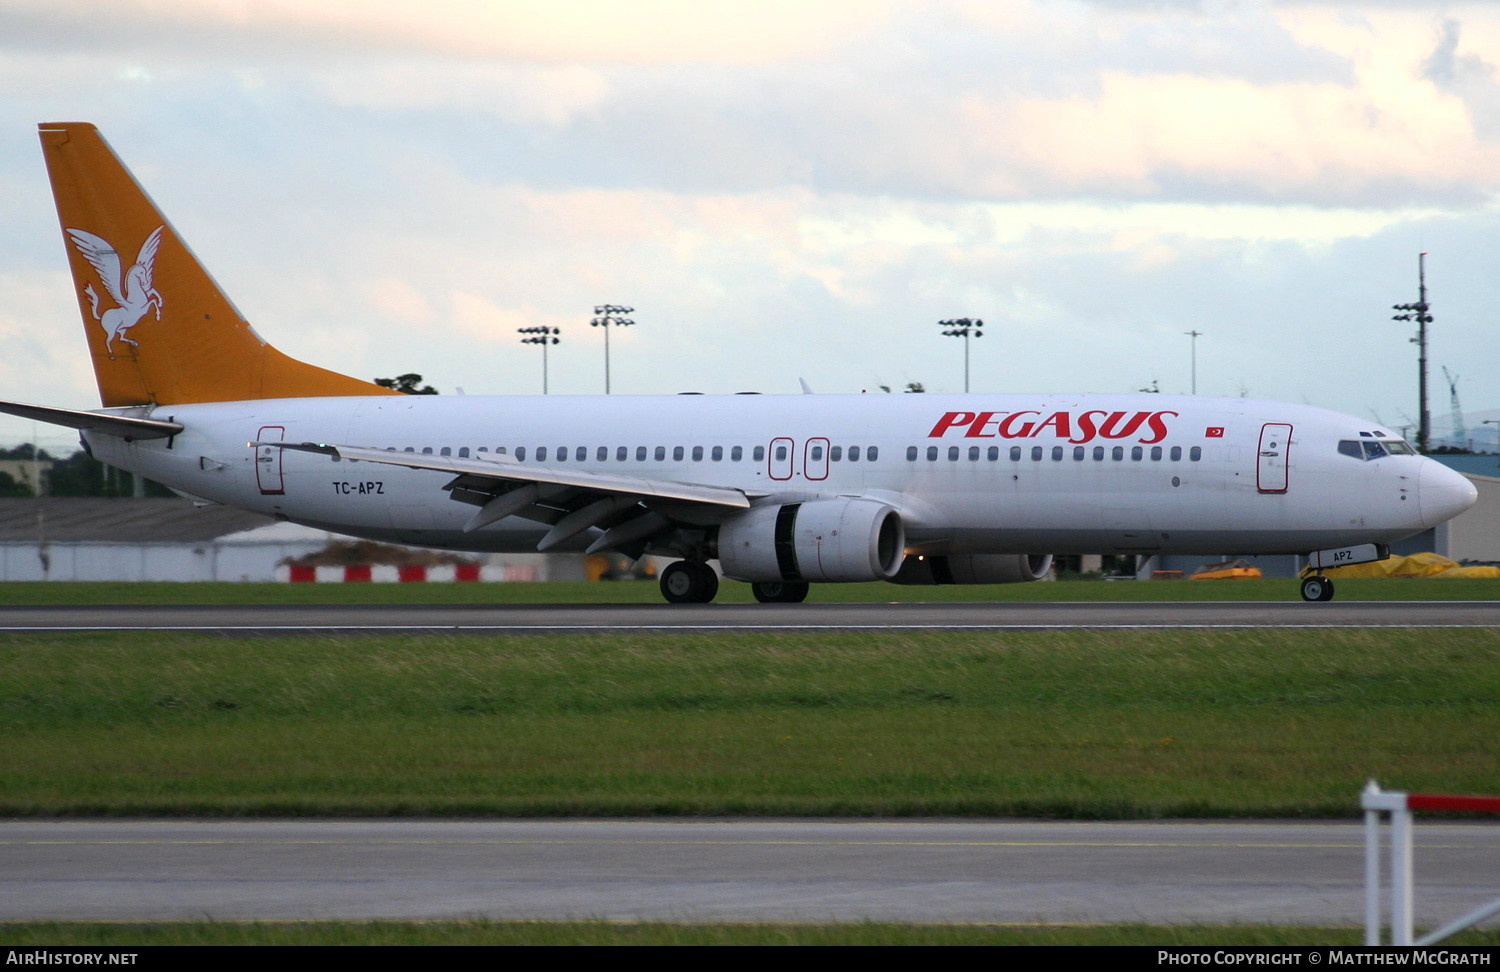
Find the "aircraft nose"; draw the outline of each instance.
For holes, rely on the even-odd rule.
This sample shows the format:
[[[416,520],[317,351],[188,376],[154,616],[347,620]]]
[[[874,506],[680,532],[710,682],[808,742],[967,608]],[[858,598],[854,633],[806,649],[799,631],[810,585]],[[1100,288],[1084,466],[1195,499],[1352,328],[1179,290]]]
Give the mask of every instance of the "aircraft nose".
[[[1477,500],[1477,491],[1474,485],[1464,476],[1433,460],[1425,460],[1419,476],[1418,492],[1420,509],[1424,526],[1431,527],[1450,519],[1470,508]]]

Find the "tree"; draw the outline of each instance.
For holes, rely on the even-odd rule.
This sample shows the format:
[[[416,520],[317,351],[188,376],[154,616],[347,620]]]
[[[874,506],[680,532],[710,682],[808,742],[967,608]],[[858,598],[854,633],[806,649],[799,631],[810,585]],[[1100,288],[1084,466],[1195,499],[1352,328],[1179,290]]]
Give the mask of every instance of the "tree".
[[[423,395],[435,395],[440,393],[429,385],[419,387],[423,376],[415,373],[401,374],[395,378],[374,378],[374,383],[382,387],[392,389],[404,394]]]

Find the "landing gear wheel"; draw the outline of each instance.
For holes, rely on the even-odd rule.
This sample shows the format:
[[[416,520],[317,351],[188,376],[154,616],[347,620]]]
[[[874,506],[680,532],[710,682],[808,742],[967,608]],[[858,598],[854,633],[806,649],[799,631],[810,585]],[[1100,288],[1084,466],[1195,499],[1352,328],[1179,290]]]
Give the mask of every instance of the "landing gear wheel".
[[[756,582],[751,585],[756,600],[761,603],[800,603],[805,600],[809,591],[809,584],[797,582]]]
[[[659,582],[662,595],[669,602],[678,604],[711,602],[717,594],[719,583],[717,575],[708,564],[680,561],[672,564],[663,570]]]
[[[1312,576],[1303,580],[1301,587],[1301,596],[1304,601],[1313,602],[1322,602],[1331,601],[1334,596],[1334,583],[1326,577],[1320,576]]]

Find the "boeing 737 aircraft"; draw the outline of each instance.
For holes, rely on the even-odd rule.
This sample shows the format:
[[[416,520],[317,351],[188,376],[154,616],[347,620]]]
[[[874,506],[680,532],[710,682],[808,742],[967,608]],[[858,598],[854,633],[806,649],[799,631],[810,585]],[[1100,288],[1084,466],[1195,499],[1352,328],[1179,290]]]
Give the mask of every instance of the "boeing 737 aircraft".
[[[710,602],[717,592],[716,559],[724,576],[751,584],[760,601],[801,601],[810,583],[883,580],[907,584],[986,584],[1039,580],[1059,553],[1307,554],[1302,597],[1328,601],[1334,590],[1322,567],[1383,558],[1388,544],[1448,520],[1474,503],[1471,483],[1369,421],[1303,405],[1149,394],[563,397],[411,397],[286,357],[252,330],[91,124],[41,124],[40,134],[103,407],[93,412],[4,402],[4,412],[78,429],[92,456],[200,499],[375,540],[470,551],[616,551],[677,557],[660,578],[668,602]]]

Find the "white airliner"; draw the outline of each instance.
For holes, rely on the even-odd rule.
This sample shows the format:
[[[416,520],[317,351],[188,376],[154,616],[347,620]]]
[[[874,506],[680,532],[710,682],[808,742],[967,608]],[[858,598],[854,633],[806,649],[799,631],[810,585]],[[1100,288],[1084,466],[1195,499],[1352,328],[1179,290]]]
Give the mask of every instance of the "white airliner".
[[[231,304],[91,124],[56,122],[39,128],[103,406],[94,412],[4,402],[2,411],[78,429],[94,457],[192,496],[334,531],[386,541],[472,551],[614,551],[680,557],[661,574],[661,592],[672,603],[707,602],[717,594],[716,559],[724,576],[749,583],[760,601],[801,601],[812,582],[1005,583],[1040,579],[1057,553],[1308,554],[1302,597],[1328,601],[1334,592],[1321,567],[1384,558],[1387,544],[1447,521],[1473,504],[1477,493],[1468,481],[1366,420],[1311,407],[1253,401],[1158,395],[868,395],[596,397],[412,397],[291,359],[264,342]]]

